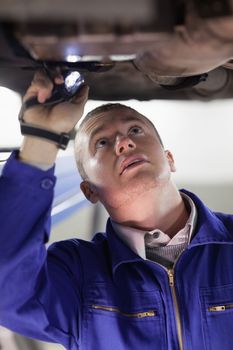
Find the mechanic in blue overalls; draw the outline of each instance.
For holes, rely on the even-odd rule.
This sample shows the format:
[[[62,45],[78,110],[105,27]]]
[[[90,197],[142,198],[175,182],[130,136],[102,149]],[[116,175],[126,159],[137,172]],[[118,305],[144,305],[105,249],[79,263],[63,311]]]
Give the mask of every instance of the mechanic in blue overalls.
[[[173,350],[184,349],[233,350],[232,328],[233,318],[233,216],[210,211],[194,194],[178,190],[172,179],[175,165],[172,153],[165,149],[156,129],[148,119],[133,109],[119,104],[108,104],[91,111],[79,124],[75,146],[75,156],[82,179],[81,188],[87,199],[93,203],[100,201],[109,213],[105,233],[97,233],[91,242],[75,239],[58,242],[46,249],[50,228],[50,213],[55,183],[54,166],[59,147],[64,148],[63,140],[81,118],[88,95],[88,87],[84,85],[73,100],[46,107],[42,104],[50,97],[53,85],[42,73],[37,73],[24,98],[24,102],[35,96],[41,105],[25,110],[22,121],[34,130],[38,129],[39,136],[26,135],[19,152],[13,152],[4,168],[0,181],[0,324],[26,336],[46,341],[60,343],[68,350]],[[62,77],[56,77],[56,84],[62,83]]]

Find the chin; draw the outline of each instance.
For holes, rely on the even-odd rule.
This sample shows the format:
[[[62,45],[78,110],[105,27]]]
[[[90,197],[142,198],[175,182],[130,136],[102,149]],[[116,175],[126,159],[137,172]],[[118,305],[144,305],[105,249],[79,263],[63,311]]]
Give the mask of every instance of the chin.
[[[144,193],[150,190],[153,190],[160,185],[153,179],[155,178],[149,177],[144,177],[142,178],[135,178],[130,181],[127,185],[122,187],[122,193],[132,198],[139,195]]]

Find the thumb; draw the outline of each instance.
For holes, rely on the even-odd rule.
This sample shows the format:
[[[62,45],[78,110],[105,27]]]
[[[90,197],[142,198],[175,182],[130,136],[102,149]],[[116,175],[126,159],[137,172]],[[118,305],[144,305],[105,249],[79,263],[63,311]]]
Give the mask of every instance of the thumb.
[[[73,103],[79,104],[83,104],[83,103],[85,104],[88,98],[89,90],[89,86],[87,84],[83,84],[81,88],[78,90],[77,94],[73,97],[72,102]]]

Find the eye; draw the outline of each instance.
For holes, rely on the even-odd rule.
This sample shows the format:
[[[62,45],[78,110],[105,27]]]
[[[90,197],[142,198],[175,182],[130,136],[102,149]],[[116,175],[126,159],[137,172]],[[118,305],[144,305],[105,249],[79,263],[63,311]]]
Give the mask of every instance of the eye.
[[[107,139],[99,139],[95,144],[96,149],[105,147],[107,144]]]
[[[130,128],[129,133],[130,134],[134,134],[135,135],[140,134],[144,131],[143,130],[141,127],[137,126],[134,126]]]

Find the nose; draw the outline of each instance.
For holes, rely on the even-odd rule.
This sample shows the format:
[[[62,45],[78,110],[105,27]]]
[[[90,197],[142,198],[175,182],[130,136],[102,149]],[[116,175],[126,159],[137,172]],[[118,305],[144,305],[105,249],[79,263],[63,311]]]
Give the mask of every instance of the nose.
[[[126,153],[136,148],[136,144],[128,137],[124,136],[117,136],[115,144],[115,149],[116,155],[120,155],[124,153]]]

